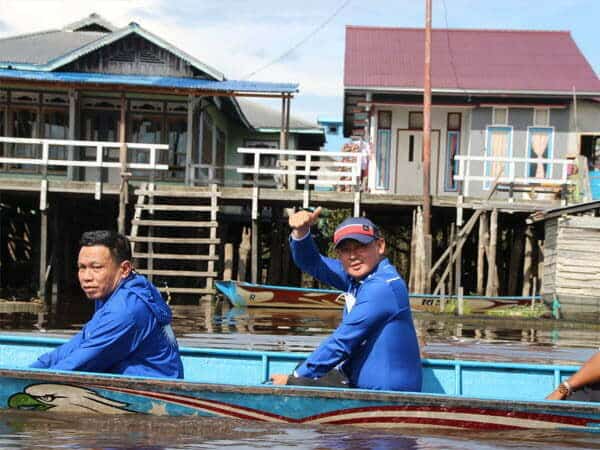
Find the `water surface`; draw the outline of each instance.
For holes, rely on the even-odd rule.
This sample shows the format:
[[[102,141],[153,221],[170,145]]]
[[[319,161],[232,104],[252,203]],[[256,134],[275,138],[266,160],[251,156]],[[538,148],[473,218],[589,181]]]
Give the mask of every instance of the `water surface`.
[[[0,415],[0,449],[132,449],[291,449],[491,449],[540,448],[555,449],[600,448],[597,434],[536,431],[498,432],[449,431],[404,429],[400,430],[268,424],[227,419],[148,417],[54,417],[44,413],[3,411]],[[424,356],[432,358],[561,363],[581,363],[595,352],[600,344],[600,326],[593,324],[507,318],[462,317],[415,313],[415,323],[422,345]],[[341,311],[305,310],[236,309],[223,302],[204,302],[198,306],[173,306],[174,328],[182,345],[285,351],[310,351],[337,326]],[[62,306],[67,310],[47,317],[41,327],[35,327],[36,317],[0,317],[0,326],[4,332],[56,336],[69,336],[76,332],[90,315],[88,305],[73,303]]]

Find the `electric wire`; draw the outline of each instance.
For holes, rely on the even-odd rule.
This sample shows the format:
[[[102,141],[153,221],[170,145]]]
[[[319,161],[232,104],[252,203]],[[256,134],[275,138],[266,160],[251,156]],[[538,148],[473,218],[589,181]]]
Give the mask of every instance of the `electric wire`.
[[[280,61],[289,55],[309,40],[334,19],[352,0],[345,0],[338,8],[310,33],[296,44],[276,58],[250,73],[241,79],[248,79],[267,68]]]

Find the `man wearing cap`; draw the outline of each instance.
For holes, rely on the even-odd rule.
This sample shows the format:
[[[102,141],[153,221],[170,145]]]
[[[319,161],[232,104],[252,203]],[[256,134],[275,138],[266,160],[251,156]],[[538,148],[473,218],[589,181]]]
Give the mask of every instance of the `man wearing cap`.
[[[367,218],[348,218],[337,227],[334,238],[338,259],[329,258],[320,254],[310,232],[310,227],[318,218],[322,208],[318,208],[313,212],[300,210],[288,218],[292,230],[290,245],[293,258],[298,267],[319,280],[345,292],[346,303],[341,324],[291,375],[274,374],[271,378],[274,384],[315,385],[331,385],[331,379],[338,379],[337,373],[348,379],[338,382],[339,386],[386,390],[420,391],[422,382],[421,363],[417,338],[412,319],[406,286],[404,281],[385,256],[385,242],[377,227]]]

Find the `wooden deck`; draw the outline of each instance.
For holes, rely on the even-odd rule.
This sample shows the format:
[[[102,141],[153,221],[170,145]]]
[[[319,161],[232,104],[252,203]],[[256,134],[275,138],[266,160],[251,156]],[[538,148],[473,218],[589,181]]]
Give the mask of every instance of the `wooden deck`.
[[[360,201],[362,206],[375,208],[384,207],[412,207],[422,205],[422,195],[410,195],[362,193]],[[486,200],[486,209],[495,208],[504,212],[532,212],[560,206],[560,200],[526,201],[516,200],[509,204],[505,199]],[[303,189],[290,190],[286,189],[260,188],[259,195],[260,202],[265,204],[294,205],[302,204],[305,195]],[[310,191],[311,205],[321,205],[329,207],[351,208],[354,202],[354,192],[324,191]],[[96,183],[87,181],[70,181],[50,178],[48,182],[48,192],[74,194],[89,195],[91,202],[96,191]],[[40,192],[41,177],[1,174],[0,179],[0,191]],[[253,187],[226,187],[219,187],[220,195],[220,203],[225,205],[252,203]],[[190,191],[207,192],[211,189],[207,186],[186,186],[182,184],[174,184],[157,182],[157,186],[162,191],[172,191],[172,195],[176,197],[184,193],[188,196]],[[457,199],[455,195],[433,196],[432,206],[444,208],[455,208]],[[118,199],[120,185],[116,184],[103,183],[101,195],[112,196]],[[463,200],[463,209],[480,209],[483,203],[483,199],[468,197]],[[131,182],[136,185],[136,180]]]

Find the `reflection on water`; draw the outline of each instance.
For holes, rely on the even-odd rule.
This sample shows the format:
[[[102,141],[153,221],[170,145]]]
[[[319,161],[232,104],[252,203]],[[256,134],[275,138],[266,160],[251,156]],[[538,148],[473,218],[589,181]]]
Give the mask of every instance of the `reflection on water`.
[[[522,319],[511,317],[497,317],[438,315],[427,313],[414,313],[414,319],[424,355],[429,357],[576,363],[587,359],[600,345],[600,324],[557,321],[550,319]],[[327,335],[335,329],[341,317],[341,310],[280,309],[258,308],[232,308],[227,301],[202,301],[198,306],[173,306],[174,329],[183,345],[282,351],[310,351]],[[80,300],[70,303],[64,303],[60,312],[47,316],[43,328],[46,334],[71,334],[79,330],[91,314],[90,305]],[[29,332],[38,330],[34,326],[37,317],[24,315],[0,315],[0,328],[5,330]]]
[[[104,417],[100,420],[87,417],[54,417],[43,414],[10,411],[0,413],[0,449],[133,449],[249,449],[268,448],[301,450],[306,449],[465,449],[543,448],[556,449],[597,447],[595,435],[529,431],[505,433],[451,432],[444,430],[404,430],[400,431],[255,423],[225,419],[142,417]],[[424,355],[431,358],[457,358],[475,360],[504,360],[530,362],[580,363],[594,353],[600,344],[600,325],[592,324],[508,318],[442,316],[417,312],[414,316]],[[173,306],[174,328],[182,345],[286,351],[310,351],[338,325],[342,311],[331,310],[237,309],[222,301],[204,301],[198,306]],[[90,304],[65,302],[59,313],[47,317],[43,327],[43,334],[65,336],[75,333],[91,315]],[[23,315],[0,316],[0,329],[7,331],[31,334],[37,318]]]
[[[49,418],[46,414],[13,412],[9,414],[0,413],[0,449],[77,449],[88,450],[129,449],[133,450],[224,449],[274,449],[307,450],[311,449],[332,450],[371,449],[390,450],[413,449],[473,449],[543,448],[552,449],[579,448],[592,448],[596,446],[596,437],[592,434],[539,431],[485,432],[421,431],[409,429],[401,430],[373,430],[345,427],[315,427],[248,422],[230,419],[180,418],[176,420],[160,417],[107,417],[100,420],[87,417],[71,417]]]

